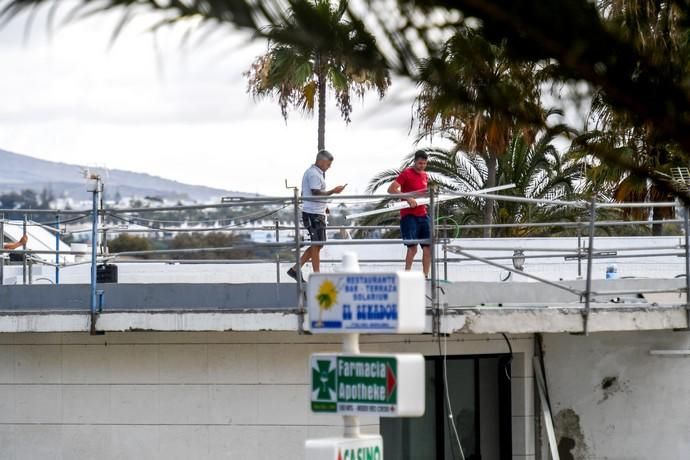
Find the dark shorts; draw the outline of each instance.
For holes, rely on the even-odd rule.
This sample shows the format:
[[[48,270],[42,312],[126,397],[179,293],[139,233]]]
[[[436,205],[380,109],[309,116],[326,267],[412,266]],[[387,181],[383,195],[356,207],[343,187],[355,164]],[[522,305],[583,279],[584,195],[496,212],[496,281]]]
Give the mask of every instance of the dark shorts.
[[[430,239],[430,224],[428,216],[422,216],[406,215],[401,218],[400,224],[402,239],[405,240],[415,240]],[[406,246],[416,246],[417,242],[412,244],[406,244]],[[429,244],[421,244],[422,247],[429,246]]]
[[[307,213],[303,212],[302,214],[303,224],[309,233],[311,242],[322,242],[326,241],[326,218],[324,215]]]

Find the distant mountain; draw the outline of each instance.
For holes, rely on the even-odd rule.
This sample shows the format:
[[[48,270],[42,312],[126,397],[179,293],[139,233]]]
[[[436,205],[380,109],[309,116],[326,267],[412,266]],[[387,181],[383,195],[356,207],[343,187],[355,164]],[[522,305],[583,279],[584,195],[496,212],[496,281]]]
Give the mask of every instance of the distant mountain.
[[[0,149],[0,193],[30,189],[39,192],[45,188],[51,190],[55,197],[68,196],[75,200],[85,200],[90,196],[86,191],[85,181],[80,172],[87,167],[70,164],[43,160],[6,151]],[[106,196],[112,198],[118,193],[123,197],[158,197],[163,199],[205,202],[217,199],[222,196],[256,196],[246,193],[229,191],[202,186],[191,185],[146,174],[114,169],[108,169],[104,179]]]

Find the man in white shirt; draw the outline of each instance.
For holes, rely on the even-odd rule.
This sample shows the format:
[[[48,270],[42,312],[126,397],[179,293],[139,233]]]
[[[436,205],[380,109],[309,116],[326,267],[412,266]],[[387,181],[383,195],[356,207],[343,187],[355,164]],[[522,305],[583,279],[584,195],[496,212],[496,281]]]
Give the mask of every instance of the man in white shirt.
[[[317,243],[326,241],[326,216],[329,212],[327,202],[323,200],[314,200],[304,199],[303,203],[302,212],[303,223],[309,233],[312,244],[302,255],[300,259],[300,267],[311,260],[313,272],[320,272],[320,253],[322,246]],[[315,164],[311,165],[304,173],[302,181],[302,198],[328,196],[341,193],[346,185],[340,185],[328,190],[326,189],[325,172],[330,168],[334,158],[332,154],[325,150],[321,150],[317,154]],[[297,266],[295,265],[288,270],[287,274],[297,281]]]

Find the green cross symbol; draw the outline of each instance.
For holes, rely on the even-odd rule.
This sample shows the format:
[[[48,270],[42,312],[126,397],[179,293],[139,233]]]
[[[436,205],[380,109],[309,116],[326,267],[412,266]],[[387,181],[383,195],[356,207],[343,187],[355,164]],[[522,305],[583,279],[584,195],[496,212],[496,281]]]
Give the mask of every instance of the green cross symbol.
[[[331,391],[336,392],[336,382],[335,369],[331,370],[330,371],[331,361],[316,360],[316,367],[312,369],[312,388],[317,389],[318,393],[317,400],[331,400]]]

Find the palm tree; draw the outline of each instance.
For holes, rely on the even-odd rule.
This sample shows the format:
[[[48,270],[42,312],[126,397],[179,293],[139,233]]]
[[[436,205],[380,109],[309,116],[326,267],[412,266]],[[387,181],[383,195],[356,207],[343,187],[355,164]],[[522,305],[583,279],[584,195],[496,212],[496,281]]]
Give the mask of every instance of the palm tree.
[[[610,103],[641,123],[648,123],[657,130],[657,135],[667,141],[674,141],[683,147],[683,154],[687,159],[690,146],[690,94],[687,76],[687,9],[682,2],[637,0],[610,0],[559,2],[538,2],[522,0],[499,2],[428,0],[422,1],[398,0],[390,2],[367,2],[370,7],[347,13],[355,23],[365,17],[375,24],[383,50],[397,73],[416,79],[419,60],[435,53],[443,37],[467,26],[468,19],[474,23],[476,29],[495,42],[505,42],[513,62],[524,60],[553,63],[552,77],[556,83],[584,82],[604,90]],[[240,28],[263,36],[265,24],[280,24],[284,19],[284,5],[305,0],[206,0],[162,2],[155,0],[79,0],[75,4],[53,0],[6,0],[0,7],[0,18],[5,22],[23,12],[34,12],[42,5],[69,5],[69,17],[119,10],[123,15],[116,32],[140,13],[154,12],[162,18],[154,27],[177,23],[196,24],[211,28]],[[672,60],[645,45],[651,43],[670,43],[669,38],[684,48]],[[641,170],[633,173],[659,181],[652,171]],[[629,13],[624,19],[614,18],[622,11]],[[678,194],[686,203],[690,203],[688,196]],[[661,40],[649,39],[648,31]],[[52,8],[49,17],[56,17]]]
[[[622,203],[631,202],[650,202],[650,208],[628,208],[623,210],[622,215],[633,220],[646,220],[651,216],[653,222],[674,218],[676,209],[669,207],[655,207],[652,203],[673,201],[674,197],[670,190],[660,187],[657,183],[630,172],[633,168],[653,170],[656,174],[671,177],[671,167],[687,167],[675,145],[655,141],[652,130],[648,127],[637,127],[627,124],[621,115],[610,116],[610,107],[602,106],[602,116],[608,114],[609,118],[605,129],[591,131],[578,136],[573,143],[567,158],[579,163],[584,170],[585,192],[602,200],[611,200]],[[602,161],[592,156],[593,151],[601,152],[618,157],[619,161],[615,162]],[[662,235],[663,225],[655,222],[652,226],[652,235]]]
[[[374,37],[364,29],[362,23],[344,19],[348,0],[340,0],[336,6],[329,0],[292,1],[289,14],[283,23],[269,28],[266,35],[269,39],[269,49],[267,53],[257,58],[247,73],[249,85],[248,90],[254,97],[276,97],[283,116],[287,121],[288,107],[312,113],[318,101],[318,150],[325,149],[325,129],[327,86],[333,91],[343,120],[349,124],[352,110],[352,94],[362,97],[367,90],[376,90],[382,99],[391,82],[384,59],[378,56]]]
[[[588,130],[573,141],[570,158],[583,164],[586,169],[586,186],[589,193],[618,202],[659,202],[674,200],[673,187],[664,186],[659,180],[651,181],[634,171],[649,171],[658,177],[671,177],[670,171],[672,167],[687,167],[687,157],[676,144],[662,138],[653,124],[638,122],[625,111],[617,110],[609,101],[605,91],[598,90],[594,95],[588,121]],[[681,31],[681,10],[672,2],[650,2],[635,0],[600,0],[598,6],[604,18],[624,35],[658,67],[663,68],[680,80],[686,78],[677,71],[687,68],[687,45],[686,34]],[[674,218],[675,208],[655,207],[650,208],[634,208],[624,210],[623,216],[637,220],[645,220],[651,216],[653,222]],[[652,227],[652,235],[662,235],[663,226],[656,222]]]
[[[564,2],[536,2],[532,1],[494,2],[431,0],[426,1],[399,0],[391,2],[369,2],[371,7],[347,12],[353,24],[362,24],[358,18],[368,17],[379,33],[381,48],[396,72],[418,81],[417,65],[422,57],[433,56],[446,34],[466,29],[468,18],[477,18],[475,29],[495,43],[504,43],[510,57],[509,63],[517,64],[524,60],[552,63],[551,75],[555,83],[583,82],[602,90],[611,106],[628,115],[635,125],[648,125],[661,142],[679,144],[678,154],[687,160],[690,147],[690,88],[686,76],[689,62],[687,41],[688,27],[686,8],[679,2],[652,2],[644,0],[608,0]],[[309,0],[207,0],[162,2],[154,0],[79,0],[75,9],[70,6],[69,17],[86,16],[113,10],[122,11],[122,20],[115,28],[115,33],[141,12],[154,12],[163,18],[153,27],[176,23],[201,24],[201,28],[240,28],[264,37],[266,24],[280,25],[285,21],[284,4],[295,5]],[[662,190],[673,192],[690,206],[690,195],[679,190],[652,169],[622,162],[612,154],[592,152],[603,159],[629,169],[631,174],[651,180]],[[6,21],[24,12],[35,12],[41,5],[65,5],[57,0],[6,0],[0,7],[0,19]],[[510,113],[511,103],[501,98],[488,98],[490,109]],[[309,35],[296,30],[294,35],[283,37],[282,43],[303,43]],[[453,89],[457,80],[451,72],[444,84]],[[373,66],[379,65],[380,57],[372,52]],[[56,17],[52,8],[49,17]]]
[[[577,188],[577,182],[580,176],[579,165],[565,160],[563,155],[554,147],[554,140],[559,136],[572,133],[565,126],[559,125],[543,132],[532,142],[528,142],[520,132],[514,134],[505,153],[499,157],[497,183],[502,184],[515,183],[515,188],[507,190],[502,194],[545,200],[578,200],[582,197]],[[499,224],[516,224],[534,222],[546,223],[551,222],[574,221],[585,213],[583,208],[566,207],[559,205],[512,202],[506,201],[500,203],[495,212],[494,221]],[[564,230],[556,227],[515,227],[500,229],[496,231],[503,236],[519,237],[550,235]]]
[[[489,42],[478,32],[470,28],[462,28],[443,47],[439,57],[426,59],[420,66],[420,93],[415,103],[420,138],[440,134],[456,143],[457,149],[480,157],[487,169],[485,185],[489,188],[495,186],[499,156],[506,151],[511,138],[520,127],[527,142],[531,142],[535,127],[544,126],[547,115],[540,105],[539,79],[540,75],[535,65],[517,63],[509,59],[502,45]],[[493,200],[487,199],[483,211],[483,223],[490,226],[494,216]],[[491,229],[486,226],[484,237],[491,237]]]
[[[517,128],[509,138],[505,152],[496,159],[496,185],[515,183],[515,188],[502,192],[507,195],[554,200],[573,200],[581,198],[575,186],[581,170],[577,164],[565,161],[553,145],[554,139],[568,131],[561,125],[541,132],[530,143]],[[484,156],[468,154],[459,150],[426,149],[429,156],[427,167],[431,182],[441,191],[453,191],[468,192],[480,190],[487,186],[489,169]],[[573,221],[584,212],[580,209],[550,205],[510,202],[505,201],[493,208],[493,223],[516,224],[531,222],[550,222]],[[481,199],[474,197],[460,197],[457,199],[440,203],[439,208],[440,215],[449,217],[459,224],[480,224],[484,222],[484,207]],[[496,229],[495,236],[536,236],[544,234],[551,235],[561,230],[555,227],[526,227]],[[371,180],[368,189],[372,192],[394,180],[400,171],[411,164],[412,155],[405,158],[401,168],[382,171]],[[392,223],[398,216],[384,215],[365,224]]]

